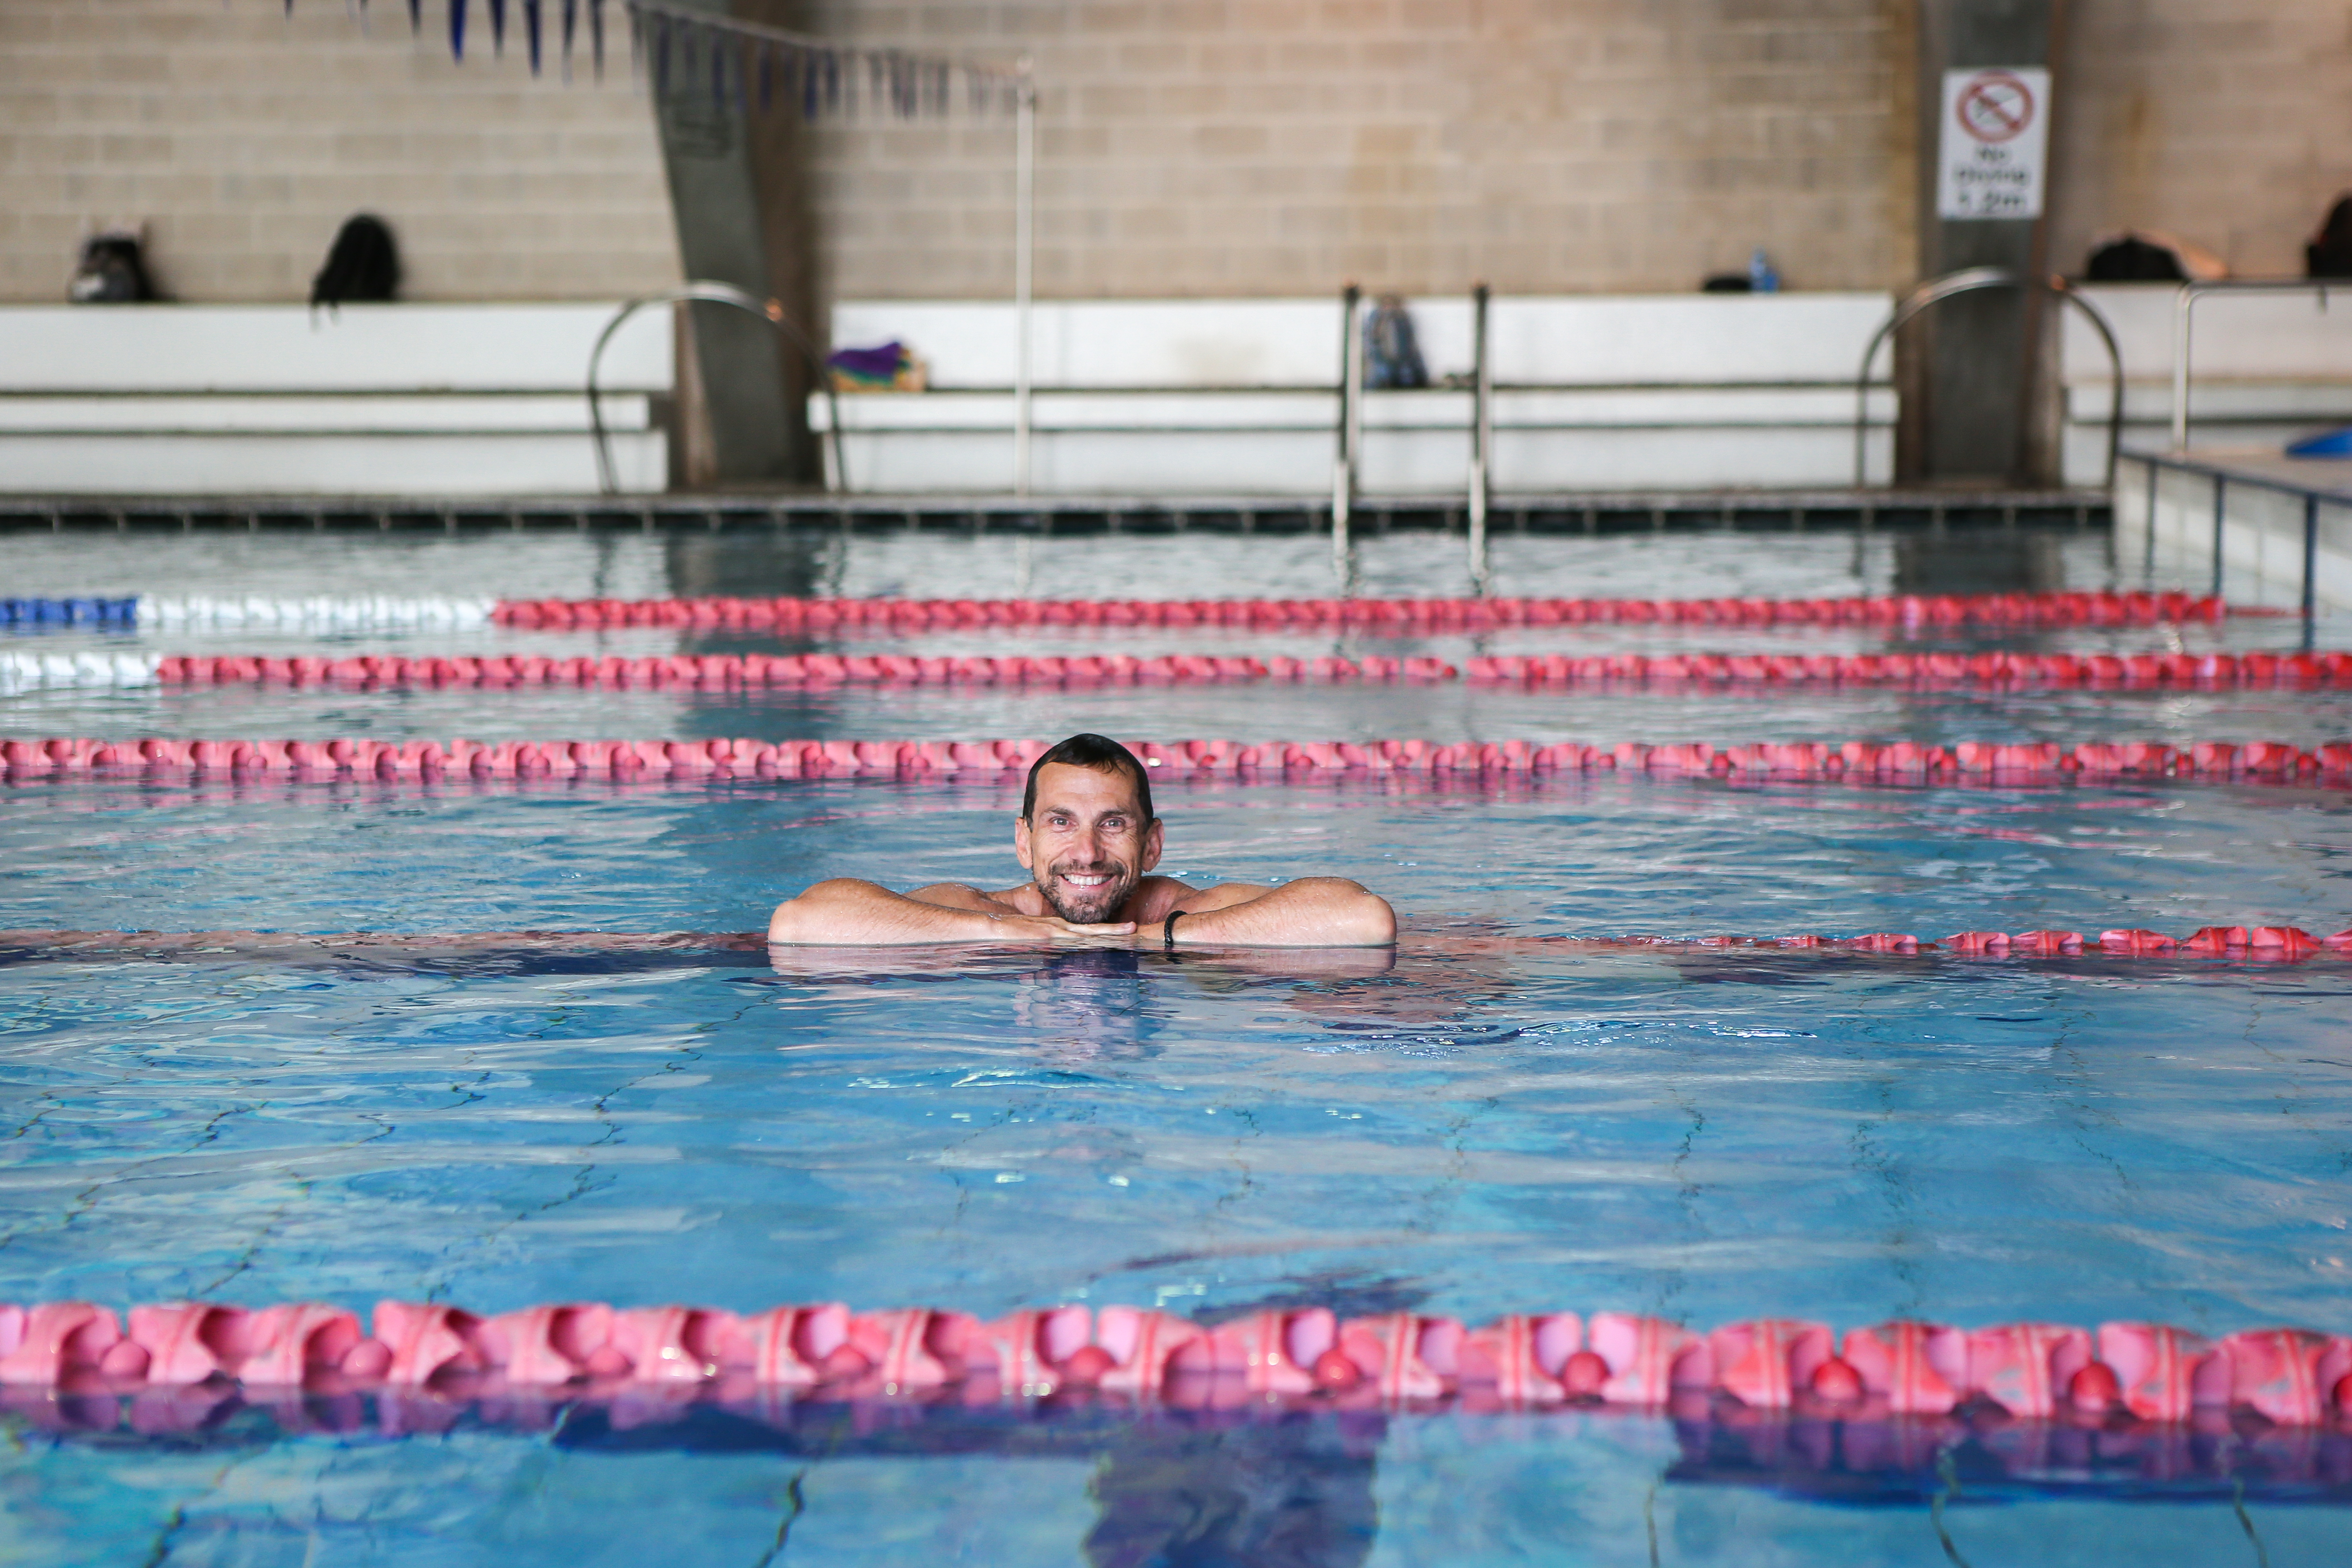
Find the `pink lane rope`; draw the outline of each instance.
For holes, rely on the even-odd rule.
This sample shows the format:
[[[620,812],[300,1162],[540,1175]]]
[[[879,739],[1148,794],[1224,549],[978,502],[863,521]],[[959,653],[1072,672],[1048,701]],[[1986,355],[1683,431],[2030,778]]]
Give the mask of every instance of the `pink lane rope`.
[[[2221,621],[2225,616],[2260,613],[2184,594],[2105,592],[1855,597],[1789,600],[1724,598],[1688,600],[1572,598],[1139,600],[727,598],[640,600],[504,600],[492,611],[495,622],[518,628],[560,630],[649,626],[756,631],[861,632],[884,635],[1016,626],[1239,627],[1255,630],[1465,631],[1517,626],[1651,624],[1742,626],[2112,626]]]
[[[575,658],[366,655],[353,657],[173,656],[159,661],[155,679],[166,685],[274,684],[373,689],[417,686],[487,689],[539,688],[740,689],[756,688],[824,689],[843,685],[1081,688],[1240,683],[1426,682],[1456,680],[1464,670],[1435,658],[1234,657],[1193,655],[980,656],[962,657],[810,653]],[[2303,652],[2088,654],[1980,653],[1799,655],[1697,653],[1475,657],[1465,661],[1473,683],[1538,686],[1866,686],[2215,690],[2352,687],[2352,651]]]
[[[1071,1387],[1182,1405],[1263,1399],[1464,1401],[1493,1407],[1601,1404],[1654,1407],[1727,1396],[1753,1410],[1937,1415],[1982,1407],[2022,1420],[2061,1416],[2172,1424],[2248,1410],[2286,1427],[2335,1425],[2352,1415],[2352,1337],[2292,1328],[2256,1329],[2211,1339],[2171,1325],[2013,1323],[1973,1330],[1900,1320],[1836,1333],[1823,1322],[1765,1318],[1696,1331],[1665,1320],[1612,1311],[1513,1314],[1472,1329],[1456,1319],[1399,1312],[1339,1320],[1326,1309],[1262,1310],[1210,1328],[1150,1309],[1073,1306],[1018,1311],[987,1323],[970,1314],[919,1307],[857,1313],[839,1303],[786,1306],[748,1315],[697,1307],[551,1303],[485,1317],[446,1304],[380,1300],[364,1330],[353,1311],[313,1302],[251,1309],[199,1302],[131,1307],[126,1327],[109,1308],[76,1300],[0,1307],[0,1384],[123,1392],[226,1382],[275,1388],[691,1387],[712,1384],[908,1398],[960,1387],[968,1397],[1039,1398]]]
[[[2297,961],[2326,953],[2352,959],[2352,928],[2322,937],[2294,926],[2215,925],[2179,938],[2144,928],[2113,929],[2092,934],[2069,931],[1963,931],[1936,941],[1892,931],[1849,936],[1810,934],[1680,938],[1632,935],[1599,937],[1477,935],[1406,929],[1400,941],[1403,952],[1475,954],[1630,950],[1700,952],[1813,950],[1897,954],[1946,953],[1972,957],[2178,956]],[[646,933],[543,931],[406,933],[371,931],[307,933],[235,930],[194,931],[118,931],[32,928],[0,931],[0,951],[168,957],[449,954],[473,952],[519,953],[767,952],[765,932],[680,931]]]
[[[1343,659],[1202,656],[963,657],[725,655],[582,658],[367,656],[331,660],[321,658],[190,657],[163,658],[155,674],[160,683],[200,685],[280,683],[291,686],[513,688],[670,689],[828,688],[847,684],[1089,687],[1219,684],[1251,681],[1425,681],[1458,679],[1459,668],[1433,658]],[[2344,679],[2352,685],[2352,654],[2344,657]]]
[[[2216,689],[2352,685],[2352,652],[2162,654],[1897,653],[1797,656],[1705,653],[1570,657],[1562,655],[1471,658],[1465,665],[1472,681],[1538,685],[1780,685]]]
[[[247,954],[261,956],[344,956],[541,952],[551,954],[767,952],[766,932],[682,931],[648,933],[571,931],[530,931],[411,933],[361,931],[315,933],[233,930],[178,931],[122,931],[36,929],[0,930],[0,951],[187,957]]]
[[[1147,765],[1175,774],[1273,780],[1334,775],[1486,777],[1622,771],[1663,777],[2019,784],[2137,780],[2255,781],[2352,787],[2352,742],[2329,742],[2306,751],[2286,742],[1766,742],[1739,745],[1496,742],[1438,743],[1421,739],[1247,742],[1223,739],[1125,742]],[[1040,738],[961,741],[551,740],[546,741],[199,740],[54,737],[0,741],[0,776],[16,783],[121,773],[176,778],[213,775],[353,777],[390,780],[554,778],[639,779],[983,776],[1027,769],[1052,743]]]

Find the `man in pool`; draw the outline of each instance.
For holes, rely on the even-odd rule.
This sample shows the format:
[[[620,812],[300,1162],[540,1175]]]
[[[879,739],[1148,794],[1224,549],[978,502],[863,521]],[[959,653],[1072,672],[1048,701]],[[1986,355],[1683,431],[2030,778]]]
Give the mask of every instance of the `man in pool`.
[[[1306,877],[1276,888],[1234,883],[1202,889],[1150,873],[1161,856],[1164,826],[1153,812],[1148,772],[1128,749],[1100,735],[1081,732],[1054,746],[1034,764],[1013,834],[1013,853],[1032,875],[1028,884],[992,893],[956,883],[932,884],[901,895],[866,880],[844,878],[819,882],[779,907],[772,917],[768,940],[779,945],[855,946],[965,944],[1118,947],[1387,947],[1395,942],[1395,917],[1389,904],[1351,879]]]

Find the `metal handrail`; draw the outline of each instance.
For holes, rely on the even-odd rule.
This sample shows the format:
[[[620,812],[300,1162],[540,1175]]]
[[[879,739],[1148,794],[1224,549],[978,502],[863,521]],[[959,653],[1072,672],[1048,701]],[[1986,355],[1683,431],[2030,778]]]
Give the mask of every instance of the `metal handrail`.
[[[1351,589],[1350,539],[1351,515],[1358,477],[1358,455],[1361,439],[1360,407],[1363,356],[1360,323],[1360,288],[1351,280],[1342,292],[1342,333],[1339,393],[1339,413],[1332,496],[1332,544],[1334,569],[1345,593]]]
[[[609,495],[619,491],[609,450],[609,435],[602,418],[598,376],[603,355],[611,339],[625,322],[643,308],[692,301],[723,304],[742,310],[772,324],[807,357],[828,400],[829,435],[834,462],[826,489],[846,491],[850,489],[844,454],[838,393],[824,358],[804,333],[785,316],[780,300],[759,301],[746,292],[725,283],[699,280],[663,293],[628,300],[600,333],[589,360],[586,388],[597,459],[601,492]]]
[[[1475,285],[1473,299],[1473,413],[1471,427],[1472,449],[1466,514],[1470,571],[1475,595],[1486,595],[1490,578],[1487,537],[1491,465],[1492,420],[1491,410],[1492,380],[1488,354],[1488,287],[1483,280]]]
[[[2086,316],[2107,349],[2113,371],[2104,487],[2111,490],[2116,478],[2124,407],[2123,367],[2117,339],[2105,316],[2063,278],[2037,279],[2005,268],[1982,267],[1963,269],[1924,283],[1901,301],[1888,320],[1876,331],[1865,350],[1856,381],[1854,486],[1859,489],[1866,484],[1867,412],[1871,366],[1880,347],[1897,331],[1926,310],[1958,294],[1990,288],[2040,288],[2077,307]]]
[[[2171,444],[2174,451],[2186,448],[2189,426],[2192,315],[2197,300],[2213,293],[2283,291],[2311,291],[2316,294],[2322,313],[2326,310],[2329,289],[2352,286],[2352,281],[2335,279],[2221,279],[2183,282],[2176,297],[2173,344],[2171,414]]]

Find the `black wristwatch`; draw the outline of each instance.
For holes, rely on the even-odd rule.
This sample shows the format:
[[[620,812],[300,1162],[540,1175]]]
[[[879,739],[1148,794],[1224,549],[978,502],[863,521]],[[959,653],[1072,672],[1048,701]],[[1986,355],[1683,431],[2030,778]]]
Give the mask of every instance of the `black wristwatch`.
[[[1176,944],[1174,933],[1177,921],[1181,917],[1183,910],[1171,911],[1166,918],[1163,926],[1163,951],[1171,953],[1174,952]]]

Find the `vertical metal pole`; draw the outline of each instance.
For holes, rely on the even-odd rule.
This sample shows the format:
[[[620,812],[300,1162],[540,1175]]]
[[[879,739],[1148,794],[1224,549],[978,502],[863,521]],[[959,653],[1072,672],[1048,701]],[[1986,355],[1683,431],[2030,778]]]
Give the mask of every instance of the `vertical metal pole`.
[[[2303,567],[2301,610],[2303,620],[2303,646],[2307,651],[2315,647],[2316,539],[2318,513],[2318,497],[2315,494],[2306,494],[2305,500]]]
[[[1356,448],[1360,435],[1360,337],[1358,321],[1360,289],[1351,281],[1344,287],[1338,429],[1333,480],[1332,518],[1333,566],[1344,594],[1352,588],[1350,523],[1357,473]]]
[[[1470,471],[1467,516],[1469,567],[1475,595],[1483,597],[1488,593],[1490,578],[1487,533],[1490,481],[1491,419],[1491,376],[1488,354],[1489,288],[1483,281],[1475,285],[1473,299],[1474,373],[1473,383],[1472,460]]]
[[[2162,469],[2151,459],[2144,464],[2147,487],[2143,567],[2144,584],[2152,584],[2158,489]]]
[[[2213,479],[2213,525],[2211,596],[2218,599],[2222,596],[2224,572],[2224,526],[2226,479],[2217,472]]]
[[[1349,312],[1349,349],[1352,363],[1346,408],[1348,418],[1347,444],[1349,488],[1351,500],[1360,483],[1360,455],[1364,438],[1363,415],[1368,371],[1368,358],[1364,338],[1365,310],[1360,297]]]
[[[2190,315],[2195,297],[2193,284],[2183,283],[2176,299],[2173,346],[2171,415],[2171,447],[2176,452],[2185,449],[2189,420]]]
[[[1033,309],[1034,152],[1036,95],[1028,56],[1019,61],[1015,107],[1016,218],[1014,276],[1016,347],[1013,418],[1013,490],[1016,495],[1027,495],[1032,483],[1032,312]]]

